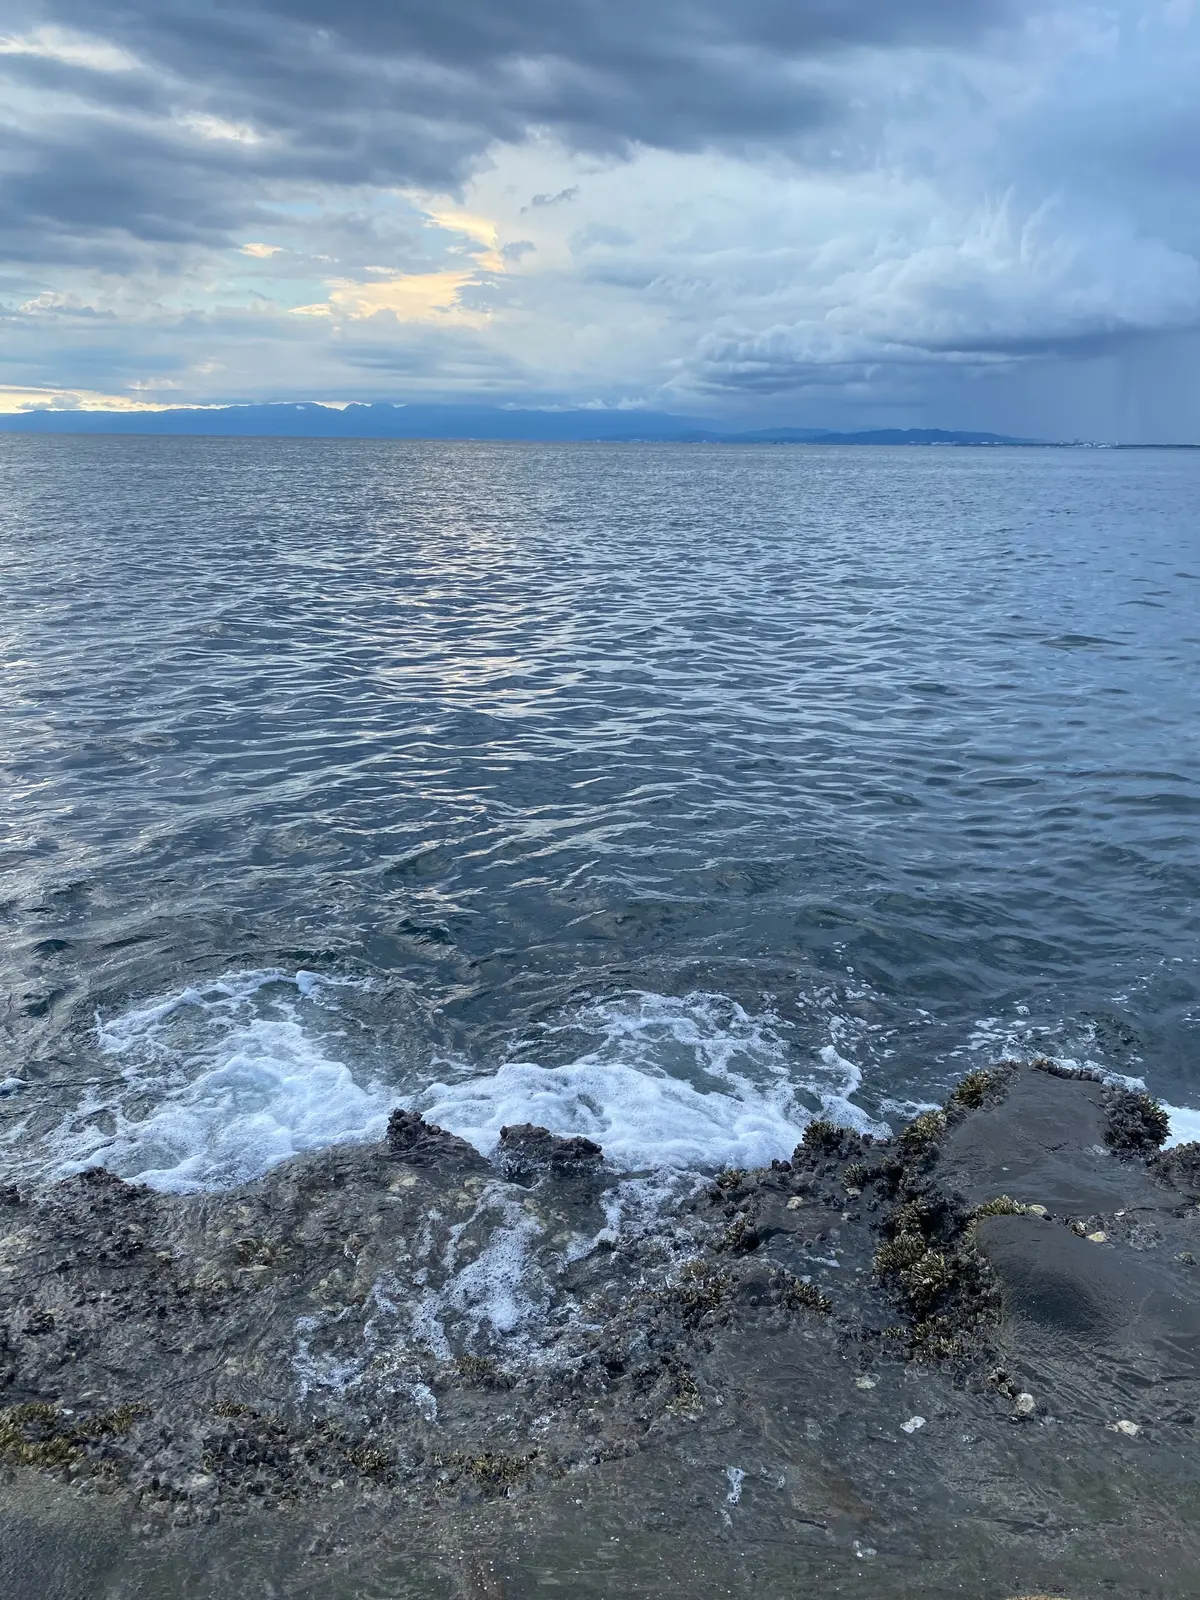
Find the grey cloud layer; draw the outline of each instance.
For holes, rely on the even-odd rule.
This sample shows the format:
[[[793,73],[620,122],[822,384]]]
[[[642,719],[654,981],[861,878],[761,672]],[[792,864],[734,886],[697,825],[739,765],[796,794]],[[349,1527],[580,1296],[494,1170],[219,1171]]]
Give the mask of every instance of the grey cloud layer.
[[[1195,163],[1200,21],[1186,0],[837,0],[10,0],[0,27],[0,90],[8,101],[0,159],[0,289],[8,382],[179,399],[507,395],[527,403],[599,400],[714,408],[820,425],[914,422],[1026,432],[1097,432],[1101,394],[1187,395],[1200,311],[1200,172]],[[969,410],[1005,390],[1017,412]],[[883,407],[856,418],[835,405]]]
[[[85,239],[111,257],[119,232],[150,243],[215,242],[252,219],[263,179],[330,184],[415,184],[438,188],[454,184],[493,140],[519,140],[530,127],[547,127],[577,149],[616,153],[636,143],[668,148],[780,146],[837,120],[842,102],[820,64],[847,47],[962,43],[1012,19],[1015,0],[667,0],[438,0],[245,0],[235,7],[196,0],[49,0],[17,11],[15,30],[70,29],[120,48],[139,65],[102,72],[33,54],[0,55],[0,71],[31,94],[68,93],[86,102],[88,112],[56,120],[49,132],[42,116],[5,151],[1,226],[18,258],[77,256]],[[246,127],[257,140],[198,138],[168,120],[190,112]]]

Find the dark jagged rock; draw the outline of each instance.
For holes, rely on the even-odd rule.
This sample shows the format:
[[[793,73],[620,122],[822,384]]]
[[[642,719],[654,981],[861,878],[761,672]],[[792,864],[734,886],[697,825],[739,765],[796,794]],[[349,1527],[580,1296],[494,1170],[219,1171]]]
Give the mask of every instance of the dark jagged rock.
[[[595,1174],[603,1160],[603,1150],[600,1145],[584,1137],[562,1137],[554,1135],[544,1128],[533,1124],[519,1124],[501,1127],[499,1139],[499,1157],[504,1174],[514,1181],[527,1181],[537,1176],[548,1173],[556,1177],[576,1177]]]
[[[1116,1086],[1107,1086],[1103,1093],[1103,1101],[1108,1117],[1105,1139],[1110,1148],[1119,1155],[1143,1157],[1157,1150],[1169,1135],[1170,1127],[1169,1118],[1161,1106],[1148,1095]]]
[[[1200,1143],[1191,1142],[1174,1147],[1154,1157],[1151,1163],[1151,1170],[1167,1185],[1191,1196],[1200,1197]]]
[[[1047,1057],[1040,1057],[1034,1059],[1029,1065],[1034,1070],[1068,1081],[1104,1084],[1108,1081],[1101,1073],[1089,1067],[1059,1062]]]
[[[479,1166],[482,1158],[469,1142],[434,1124],[427,1123],[419,1113],[396,1107],[389,1117],[385,1138],[389,1152],[408,1161],[425,1162],[447,1158],[469,1166]]]

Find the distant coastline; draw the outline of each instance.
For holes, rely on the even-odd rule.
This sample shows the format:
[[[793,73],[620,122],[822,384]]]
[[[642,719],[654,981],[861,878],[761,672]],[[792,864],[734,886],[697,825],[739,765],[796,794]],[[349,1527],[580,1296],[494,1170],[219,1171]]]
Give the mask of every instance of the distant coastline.
[[[567,410],[509,409],[501,406],[354,404],[341,408],[309,402],[168,409],[163,411],[36,410],[0,415],[0,432],[40,434],[204,435],[208,436],[413,439],[549,442],[635,442],[658,443],[980,446],[1008,447],[1046,444],[1050,441],[984,432],[935,429],[879,429],[853,432],[785,427],[738,431],[714,427],[703,419],[656,412],[587,409]]]
[[[0,414],[0,433],[47,435],[126,435],[475,441],[480,442],[680,443],[726,445],[772,445],[1085,448],[1090,449],[1197,449],[1200,445],[1049,439],[1003,435],[985,431],[932,428],[890,428],[850,431],[779,426],[742,431],[714,427],[704,419],[650,411],[586,409],[562,410],[443,404],[352,403],[341,408],[317,402],[279,402],[145,411],[42,409]]]

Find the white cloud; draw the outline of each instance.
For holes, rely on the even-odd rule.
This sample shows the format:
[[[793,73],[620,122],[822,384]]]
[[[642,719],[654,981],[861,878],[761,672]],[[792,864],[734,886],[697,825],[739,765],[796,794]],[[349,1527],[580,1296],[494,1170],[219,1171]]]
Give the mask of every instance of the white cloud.
[[[960,220],[944,214],[931,226],[915,215],[909,237],[849,238],[828,253],[824,274],[819,260],[811,261],[809,280],[778,287],[800,314],[753,328],[743,316],[703,336],[698,351],[702,371],[714,381],[768,390],[811,380],[813,367],[972,362],[983,365],[1037,358],[1088,341],[1200,323],[1200,265],[1190,256],[1117,227],[1074,228],[1049,204],[1023,216],[1012,196]]]
[[[88,316],[97,314],[98,307],[92,302],[77,294],[46,290],[22,303],[19,308],[20,312],[27,316],[81,315]]]
[[[21,55],[36,56],[98,72],[113,73],[133,70],[139,65],[137,58],[125,50],[107,41],[53,26],[43,26],[21,35],[0,35],[0,55]]]
[[[38,409],[61,410],[157,411],[165,408],[163,404],[137,400],[125,395],[77,388],[57,387],[21,387],[0,385],[0,413],[19,413]]]
[[[365,281],[346,278],[329,280],[329,302],[292,307],[293,314],[308,316],[331,316],[339,313],[354,319],[370,318],[388,312],[399,322],[453,321],[478,327],[487,321],[487,314],[462,304],[462,292],[477,281],[474,271],[448,271],[406,274],[383,270],[387,274]],[[382,269],[366,269],[379,274]]]
[[[178,117],[179,125],[203,139],[214,141],[224,141],[251,145],[260,143],[262,136],[250,124],[231,121],[221,117],[205,113],[189,112]]]

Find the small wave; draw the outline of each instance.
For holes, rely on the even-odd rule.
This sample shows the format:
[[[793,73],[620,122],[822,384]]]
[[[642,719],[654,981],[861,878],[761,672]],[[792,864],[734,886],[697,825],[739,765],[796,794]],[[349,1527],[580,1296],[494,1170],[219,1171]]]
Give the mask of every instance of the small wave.
[[[340,1143],[379,1137],[395,1095],[377,1083],[363,1088],[347,1065],[328,1053],[328,1044],[309,1033],[298,1004],[328,1008],[326,992],[347,982],[303,971],[293,974],[271,969],[232,974],[96,1022],[101,1051],[120,1063],[121,1087],[117,1093],[96,1089],[47,1139],[46,1177],[60,1177],[100,1164],[131,1180],[171,1193],[226,1188],[251,1180],[298,1153]]]
[[[585,1136],[601,1144],[612,1164],[625,1170],[711,1168],[723,1165],[756,1166],[790,1154],[811,1117],[799,1094],[806,1090],[819,1101],[824,1115],[865,1132],[888,1133],[851,1099],[861,1083],[861,1071],[829,1044],[807,1066],[797,1061],[774,1018],[754,1016],[721,995],[693,994],[681,998],[641,992],[585,1008],[570,1026],[594,1035],[595,1047],[571,1062],[549,1067],[528,1061],[507,1063],[493,1074],[433,1084],[416,1102],[425,1116],[491,1153],[505,1124],[531,1121],[563,1136]]]
[[[638,1067],[587,1061],[549,1068],[527,1063],[508,1064],[489,1077],[458,1084],[436,1083],[418,1102],[426,1117],[467,1139],[487,1154],[494,1149],[505,1124],[533,1122],[561,1135],[582,1135],[599,1142],[614,1165],[628,1169],[730,1165],[753,1166],[790,1152],[803,1132],[804,1115],[752,1092],[703,1092],[665,1074],[651,1075]]]
[[[384,1082],[363,1080],[337,1044],[339,993],[351,980],[273,969],[236,972],[97,1020],[97,1043],[120,1072],[117,1086],[99,1084],[35,1149],[10,1142],[8,1168],[19,1176],[56,1179],[97,1164],[163,1191],[184,1192],[225,1188],[253,1180],[298,1153],[382,1136],[391,1107],[405,1103],[491,1154],[504,1124],[535,1122],[560,1135],[584,1135],[602,1144],[613,1167],[626,1171],[673,1171],[759,1165],[790,1154],[810,1119],[814,1101],[828,1118],[868,1133],[889,1131],[854,1102],[862,1071],[832,1043],[807,1054],[797,1048],[785,1025],[769,1014],[755,1016],[722,995],[634,993],[586,1005],[538,1037],[550,1052],[569,1034],[575,1057],[552,1065],[529,1059],[508,1061],[492,1072],[462,1061],[425,1065]]]
[[[96,1164],[161,1190],[181,1193],[226,1188],[253,1180],[298,1153],[381,1137],[391,1108],[403,1102],[492,1155],[504,1125],[533,1121],[557,1134],[595,1139],[617,1171],[675,1173],[761,1165],[790,1154],[817,1106],[831,1121],[881,1136],[891,1131],[856,1103],[863,1072],[849,1055],[854,1033],[835,1013],[824,1016],[831,1043],[799,1046],[793,1030],[770,1013],[753,1014],[725,996],[702,993],[674,997],[639,991],[587,1004],[540,1034],[529,1055],[484,1072],[474,1061],[408,1063],[402,1076],[365,1080],[353,1060],[342,1060],[339,1008],[346,989],[369,987],[358,980],[271,969],[236,972],[97,1020],[97,1043],[119,1073],[117,1086],[93,1084],[77,1108],[39,1141],[29,1136],[26,1116],[8,1129],[1,1165],[6,1176],[52,1181]],[[987,1018],[976,1025],[967,1053],[988,1056],[1046,1054],[1139,1089],[1145,1081],[1105,1067],[1085,1044],[1019,1018]],[[1200,1138],[1200,1111],[1169,1105],[1172,1145]],[[921,1107],[884,1099],[879,1109],[901,1116]],[[31,1086],[0,1085],[26,1101]],[[568,1059],[547,1064],[566,1038]]]

